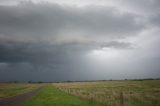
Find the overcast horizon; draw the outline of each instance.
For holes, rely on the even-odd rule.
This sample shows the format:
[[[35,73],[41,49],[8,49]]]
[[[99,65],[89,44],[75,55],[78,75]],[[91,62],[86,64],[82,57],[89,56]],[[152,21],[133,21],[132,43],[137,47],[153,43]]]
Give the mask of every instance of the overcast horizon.
[[[0,81],[12,81],[16,80],[21,81],[52,81],[75,80],[98,80],[121,79],[132,79],[155,78],[160,78],[160,4],[160,0],[0,0]]]

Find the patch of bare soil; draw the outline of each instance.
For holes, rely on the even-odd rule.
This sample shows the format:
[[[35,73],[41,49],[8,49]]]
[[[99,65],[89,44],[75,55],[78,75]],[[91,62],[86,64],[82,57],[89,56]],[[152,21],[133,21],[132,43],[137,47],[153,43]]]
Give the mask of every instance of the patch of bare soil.
[[[22,94],[7,98],[0,100],[0,106],[20,106],[28,99],[39,92],[44,86],[43,86],[41,87],[40,87],[29,92]]]

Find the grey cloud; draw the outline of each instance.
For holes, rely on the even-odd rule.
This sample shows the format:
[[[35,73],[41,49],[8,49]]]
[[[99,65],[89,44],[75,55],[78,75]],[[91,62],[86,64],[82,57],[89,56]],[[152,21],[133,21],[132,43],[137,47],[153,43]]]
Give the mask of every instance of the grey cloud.
[[[0,32],[4,34],[6,36],[12,36],[19,37],[19,39],[49,39],[51,38],[55,40],[57,37],[61,37],[61,34],[68,34],[67,36],[69,36],[69,34],[74,34],[74,32],[79,33],[81,37],[82,36],[91,38],[95,36],[100,36],[119,38],[125,37],[130,35],[133,36],[135,35],[145,28],[145,25],[136,23],[135,18],[138,17],[133,15],[135,14],[122,14],[118,13],[118,10],[113,9],[109,7],[93,7],[95,6],[88,7],[84,8],[86,9],[77,8],[73,10],[73,7],[69,8],[54,4],[43,3],[37,4],[25,2],[25,3],[17,5],[18,6],[0,6],[0,15],[1,13],[0,22]]]
[[[134,21],[135,16],[131,14],[119,14],[117,10],[109,7],[95,7],[93,6],[84,8],[84,9],[79,8],[73,9],[73,7],[69,7],[69,8],[61,6],[57,4],[51,4],[45,3],[35,4],[31,2],[24,2],[20,4],[15,6],[0,6],[0,26],[1,50],[0,62],[21,62],[40,63],[45,63],[49,64],[49,62],[54,64],[64,62],[69,57],[68,54],[74,58],[78,55],[82,54],[88,51],[101,47],[101,46],[119,48],[127,48],[131,46],[129,43],[125,43],[121,42],[113,41],[102,42],[100,43],[96,41],[98,36],[110,37],[121,38],[130,34],[133,36],[144,28],[144,26],[138,24]],[[81,33],[77,36],[83,36],[87,42],[83,41],[70,40],[66,42],[61,41],[60,44],[56,43],[58,38],[62,39],[71,38],[70,36],[73,32],[73,38],[74,36],[74,32]],[[47,39],[49,42],[44,41]],[[90,37],[92,40],[90,41]],[[117,14],[114,13],[117,12]]]
[[[57,64],[62,64],[67,62],[69,58],[67,57],[71,56],[70,60],[76,58],[77,55],[82,55],[91,50],[93,50],[101,47],[112,48],[119,48],[124,49],[131,48],[132,46],[130,43],[124,42],[110,41],[112,42],[96,42],[80,43],[82,42],[76,43],[78,42],[59,44],[50,44],[46,42],[30,42],[12,41],[7,41],[7,40],[0,43],[0,54],[1,52],[0,58],[0,62],[13,63],[21,63],[26,62],[38,64],[50,64],[48,63]]]
[[[131,37],[139,39],[139,34],[144,31],[145,32],[150,24],[143,22],[139,22],[144,19],[148,19],[149,23],[155,24],[151,26],[153,29],[158,22],[158,14],[156,19],[151,16],[146,16],[146,17],[130,12],[121,12],[116,8],[105,6],[92,5],[83,7],[78,7],[62,5],[51,3],[41,3],[36,4],[29,2],[24,1],[16,5],[0,5],[0,80],[5,79],[12,80],[17,78],[25,80],[31,79],[36,80],[41,79],[50,80],[60,80],[75,79],[79,80],[86,79],[98,79],[111,77],[115,75],[114,72],[118,74],[119,70],[122,74],[122,70],[132,76],[132,73],[137,73],[135,72],[126,71],[131,69],[134,70],[136,64],[140,59],[144,64],[142,70],[144,74],[146,69],[145,66],[146,66],[145,59],[140,58],[148,52],[141,51],[137,52],[139,50],[133,47],[144,42],[142,40],[138,42],[131,41],[133,42],[127,41],[127,38]],[[124,54],[129,51],[135,55],[128,58],[126,57],[122,59],[123,55],[119,57],[120,59],[110,57],[108,58],[112,60],[107,60],[107,59],[102,62],[95,58],[101,57],[101,55],[96,57],[90,57],[85,55],[95,50],[102,50],[99,48],[111,48],[120,54],[121,54],[124,49],[126,50]],[[158,68],[155,64],[156,74],[159,67]],[[141,61],[137,70],[141,68]],[[156,46],[153,50],[159,51]],[[113,53],[107,50],[108,54],[109,55]],[[157,62],[158,60],[153,59],[152,62]],[[124,78],[123,76],[117,76],[117,78]],[[138,58],[135,62],[134,56]],[[156,54],[158,58],[159,57],[159,52]],[[128,59],[132,63],[127,63]],[[153,46],[156,42],[152,42]],[[152,68],[155,65],[151,64]],[[139,2],[136,0],[135,4]],[[95,61],[96,65],[92,63]],[[152,17],[149,20],[148,17]],[[151,39],[146,37],[145,39]],[[105,58],[107,58],[107,52]],[[120,63],[117,62],[119,59]],[[140,21],[137,21],[138,18]],[[158,25],[155,27],[159,27]]]
[[[158,0],[147,0],[149,1],[143,0],[133,0],[135,1],[129,0],[125,0],[125,4],[128,5],[129,8],[132,8],[132,11],[136,12],[144,16],[146,18],[141,19],[141,21],[146,20],[147,20],[149,24],[148,23],[149,28],[151,25],[152,27],[155,26],[160,25],[159,23],[160,23],[159,19],[160,17],[160,1]]]
[[[131,11],[132,13],[132,11],[143,15],[147,15],[159,13],[160,9],[159,4],[160,6],[160,1],[158,0],[146,0],[148,1],[144,0],[133,0],[135,1],[131,0],[119,0],[118,2],[122,5],[127,9],[128,7],[129,11],[131,9],[130,13]]]
[[[100,46],[103,47],[110,48],[123,49],[133,49],[134,47],[132,46],[134,45],[128,42],[121,42],[115,41],[111,41],[109,42],[104,43]]]
[[[80,44],[63,44],[65,45],[59,44],[51,44],[39,42],[38,43],[32,42],[25,42],[16,41],[18,42],[12,41],[13,42],[2,41],[4,42],[0,44],[0,54],[1,52],[0,59],[0,72],[2,77],[0,79],[3,80],[3,79],[12,80],[16,79],[19,80],[41,80],[45,81],[62,80],[72,79],[74,76],[75,71],[79,70],[78,73],[83,74],[81,73],[90,74],[86,71],[85,73],[86,68],[87,67],[83,68],[79,67],[77,70],[73,70],[76,69],[73,64],[77,65],[78,63],[80,67],[81,66],[83,62],[83,56],[82,56],[87,49],[84,45]],[[25,77],[23,79],[22,75],[23,76]],[[29,77],[27,79],[26,75],[27,76]],[[80,77],[83,78],[83,76]]]
[[[0,47],[0,53],[1,51],[0,60],[1,62],[5,62],[14,63],[19,62],[17,63],[23,62],[40,63],[44,63],[48,61],[48,62],[52,61],[49,59],[53,57],[51,56],[55,56],[53,58],[55,57],[58,58],[57,55],[60,56],[62,52],[58,52],[62,50],[54,45],[45,44],[41,43],[36,43],[30,42],[26,43],[20,42],[12,42],[6,43],[8,42],[1,44]],[[51,60],[54,61],[54,60],[55,59]],[[56,63],[58,61],[57,59]]]
[[[160,13],[158,14],[156,14],[150,17],[149,16],[150,25],[158,27],[160,27],[160,19],[159,21],[160,17]]]

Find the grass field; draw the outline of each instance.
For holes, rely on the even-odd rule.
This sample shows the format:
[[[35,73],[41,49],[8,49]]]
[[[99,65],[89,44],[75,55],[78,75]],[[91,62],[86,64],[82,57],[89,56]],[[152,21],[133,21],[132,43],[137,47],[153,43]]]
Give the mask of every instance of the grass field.
[[[34,96],[30,99],[24,103],[24,106],[95,106],[94,103],[90,102],[86,100],[73,95],[67,94],[57,89],[52,85],[48,85],[50,86],[44,88],[41,92]]]
[[[18,83],[20,84],[16,84],[12,83],[14,84],[8,83],[10,84],[6,83],[0,83],[0,99],[3,99],[8,97],[13,96],[27,92],[28,92],[34,89],[39,87],[41,85],[39,84],[22,84]]]
[[[60,90],[70,94],[76,95],[92,102],[96,102],[98,106],[160,106],[160,80],[145,80],[143,81],[110,81],[92,82],[82,82],[64,83],[55,83],[54,85]]]
[[[48,85],[44,84],[43,85],[46,85],[40,92],[29,99],[24,103],[24,106],[160,106],[160,80],[151,80],[135,81],[131,81],[127,80],[129,81],[107,81],[87,82],[79,82],[53,83]],[[0,86],[0,99],[2,99],[27,92],[39,87],[43,84],[15,84],[1,83]]]

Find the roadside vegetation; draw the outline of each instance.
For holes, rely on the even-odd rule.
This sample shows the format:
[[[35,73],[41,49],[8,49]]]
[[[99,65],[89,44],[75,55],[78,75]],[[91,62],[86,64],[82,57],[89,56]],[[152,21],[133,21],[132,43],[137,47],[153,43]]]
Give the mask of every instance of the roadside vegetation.
[[[54,83],[55,86],[60,90],[66,92],[66,93],[75,95],[90,101],[91,102],[96,102],[98,106],[160,106],[160,80],[139,80],[131,81],[125,80],[127,81],[109,81],[91,82],[79,82],[61,83]]]
[[[0,99],[4,99],[13,96],[25,93],[37,88],[43,85],[45,85],[43,89],[37,94],[30,98],[25,102],[23,106],[160,106],[160,80],[132,80],[114,81],[110,80],[112,81],[102,81],[80,82],[71,82],[51,83],[53,84],[46,83],[42,84],[34,83],[0,83]]]
[[[94,106],[96,105],[92,102],[90,102],[86,100],[76,96],[70,94],[66,94],[66,93],[59,90],[52,85],[49,85],[46,87],[40,92],[36,95],[32,97],[32,98],[25,102],[23,106]]]
[[[2,99],[6,98],[20,94],[22,94],[33,90],[34,89],[39,87],[40,86],[42,85],[38,84],[34,84],[20,83],[0,83],[0,99]]]

